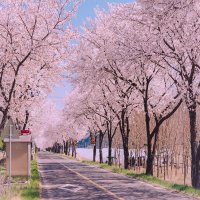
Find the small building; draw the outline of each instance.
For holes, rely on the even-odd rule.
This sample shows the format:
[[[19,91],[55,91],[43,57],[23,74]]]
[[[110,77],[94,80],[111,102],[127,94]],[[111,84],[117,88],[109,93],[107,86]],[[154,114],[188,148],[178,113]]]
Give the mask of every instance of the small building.
[[[31,153],[32,153],[31,149],[32,139],[31,135],[23,135],[16,138],[11,138],[11,176],[30,176],[31,174],[31,170],[30,172],[31,166]],[[10,157],[10,140],[9,138],[5,138],[4,141],[6,144],[6,167],[7,175],[9,175]]]

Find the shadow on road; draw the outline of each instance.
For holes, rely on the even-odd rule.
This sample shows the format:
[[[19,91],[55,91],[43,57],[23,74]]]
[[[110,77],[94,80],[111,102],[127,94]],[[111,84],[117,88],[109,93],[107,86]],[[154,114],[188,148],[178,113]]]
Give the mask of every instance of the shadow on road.
[[[42,188],[41,193],[41,199],[51,199],[60,200],[64,199],[77,200],[111,200],[116,199],[139,200],[175,200],[198,199],[181,194],[177,192],[149,185],[149,184],[121,175],[112,173],[102,169],[93,166],[89,166],[82,163],[71,160],[61,158],[61,157],[46,153],[39,154],[39,167],[41,175]],[[85,180],[82,176],[87,177]],[[86,180],[88,177],[91,181]]]

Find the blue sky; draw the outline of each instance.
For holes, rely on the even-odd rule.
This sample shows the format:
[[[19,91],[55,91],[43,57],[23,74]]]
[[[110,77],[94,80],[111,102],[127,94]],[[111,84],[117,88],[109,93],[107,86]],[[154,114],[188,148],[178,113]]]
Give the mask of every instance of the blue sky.
[[[80,27],[83,23],[87,21],[87,18],[94,18],[95,16],[95,8],[99,8],[105,10],[107,10],[108,6],[108,3],[129,3],[135,1],[133,0],[84,0],[84,1],[79,8],[77,13],[75,17],[74,17],[72,21],[75,27]],[[62,108],[63,104],[63,97],[71,91],[71,88],[70,83],[66,82],[62,85],[64,86],[57,86],[55,87],[53,92],[49,95],[49,98],[56,102],[58,108]]]
[[[95,18],[95,14],[94,9],[97,7],[104,10],[107,10],[108,6],[107,7],[108,3],[129,3],[134,1],[132,0],[84,0],[84,1],[80,7],[76,16],[73,21],[75,26],[79,26],[84,23],[87,19],[89,17]]]

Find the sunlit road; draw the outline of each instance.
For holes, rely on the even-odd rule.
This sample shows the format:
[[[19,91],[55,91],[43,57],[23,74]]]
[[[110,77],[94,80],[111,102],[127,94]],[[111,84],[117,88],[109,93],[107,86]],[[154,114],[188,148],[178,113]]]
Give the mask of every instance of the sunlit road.
[[[67,159],[62,158],[53,154],[41,152],[38,159],[42,185],[41,188],[41,199],[46,200],[61,200],[65,199],[72,200],[113,200],[117,199],[138,200],[175,200],[198,199],[196,198],[187,196],[174,191],[167,190],[162,188],[156,187],[125,176],[113,173],[107,171],[93,166],[89,166],[79,162]]]

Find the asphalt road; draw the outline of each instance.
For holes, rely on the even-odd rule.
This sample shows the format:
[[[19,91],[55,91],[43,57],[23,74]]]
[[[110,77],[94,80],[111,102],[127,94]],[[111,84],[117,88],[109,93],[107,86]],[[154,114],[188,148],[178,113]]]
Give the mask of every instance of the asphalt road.
[[[106,171],[106,170],[98,168],[99,167],[89,166],[84,164],[73,160],[62,158],[56,155],[45,152],[40,152],[38,161],[39,163],[39,168],[41,179],[42,184],[41,189],[41,199],[46,200],[65,200],[63,199],[73,200],[121,200],[125,199],[130,200],[184,200],[199,199],[182,194],[178,192],[165,189],[155,186],[121,175]]]

